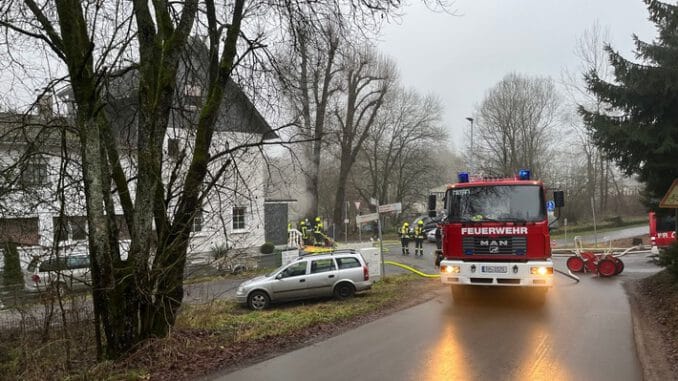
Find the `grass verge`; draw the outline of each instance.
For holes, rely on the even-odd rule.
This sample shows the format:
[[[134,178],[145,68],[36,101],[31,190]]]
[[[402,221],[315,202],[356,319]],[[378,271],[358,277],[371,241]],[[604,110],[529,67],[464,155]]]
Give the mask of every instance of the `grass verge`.
[[[384,281],[376,283],[371,290],[346,300],[323,299],[282,304],[265,311],[250,311],[231,300],[216,300],[200,305],[184,305],[173,330],[168,337],[147,340],[126,357],[114,362],[96,362],[92,346],[72,348],[78,355],[63,359],[63,341],[71,337],[78,337],[80,343],[91,343],[91,324],[78,324],[79,334],[56,335],[46,343],[38,343],[43,337],[24,334],[4,337],[0,351],[0,368],[8,379],[38,379],[43,378],[77,380],[83,379],[112,380],[190,380],[215,372],[232,370],[323,339],[360,325],[384,315],[429,300],[440,287],[439,281],[426,280],[409,274],[389,277]],[[37,371],[41,369],[51,369],[48,373]],[[40,348],[38,353],[30,348]],[[36,342],[25,342],[30,338]]]

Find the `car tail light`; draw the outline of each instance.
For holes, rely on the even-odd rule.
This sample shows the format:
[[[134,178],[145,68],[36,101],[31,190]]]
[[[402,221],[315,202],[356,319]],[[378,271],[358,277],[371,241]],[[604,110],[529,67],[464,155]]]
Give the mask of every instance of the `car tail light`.
[[[40,276],[36,274],[35,274],[31,276],[31,280],[35,283],[39,283],[40,281]]]
[[[369,271],[367,266],[363,266],[363,271],[364,279],[365,281],[369,280]]]

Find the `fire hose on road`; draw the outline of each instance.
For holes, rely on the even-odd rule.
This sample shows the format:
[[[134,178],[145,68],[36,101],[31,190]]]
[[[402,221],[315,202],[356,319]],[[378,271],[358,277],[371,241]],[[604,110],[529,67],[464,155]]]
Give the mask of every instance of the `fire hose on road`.
[[[439,278],[441,274],[428,274],[418,270],[408,265],[393,261],[389,260],[385,260],[384,263],[390,265],[394,266],[399,267],[412,272],[422,277],[429,278]],[[580,282],[580,278],[575,275],[570,271],[565,272],[557,269],[554,266],[554,271],[574,280],[578,283]]]

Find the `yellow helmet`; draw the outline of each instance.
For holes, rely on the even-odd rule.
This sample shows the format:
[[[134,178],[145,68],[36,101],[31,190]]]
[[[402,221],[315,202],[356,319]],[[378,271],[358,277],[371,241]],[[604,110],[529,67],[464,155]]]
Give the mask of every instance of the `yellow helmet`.
[[[423,220],[419,220],[418,223],[418,225],[423,225],[423,223],[424,225]]]
[[[316,217],[315,220],[315,222],[320,222],[321,220],[321,218],[320,217]]]
[[[408,226],[410,225],[406,222],[402,225],[404,226]]]

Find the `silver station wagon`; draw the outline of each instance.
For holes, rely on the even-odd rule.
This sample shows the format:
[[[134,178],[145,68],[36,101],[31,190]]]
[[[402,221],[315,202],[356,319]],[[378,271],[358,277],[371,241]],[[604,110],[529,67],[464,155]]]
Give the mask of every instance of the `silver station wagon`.
[[[300,257],[290,264],[281,267],[265,275],[244,282],[237,288],[236,297],[239,303],[244,304],[255,310],[260,310],[269,306],[273,302],[332,296],[341,299],[352,297],[355,292],[363,291],[371,288],[372,284],[366,262],[359,252],[350,250],[325,254]]]

